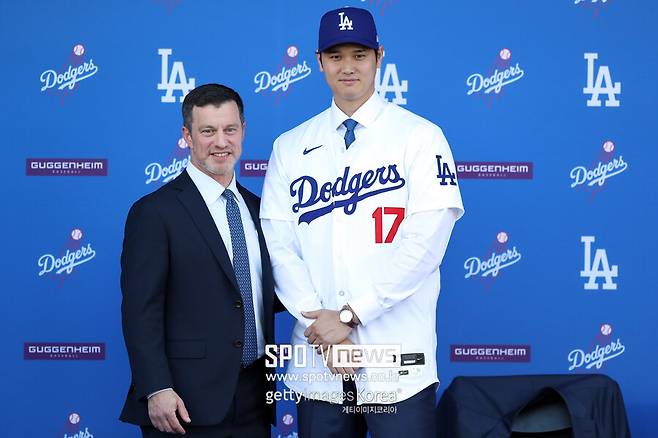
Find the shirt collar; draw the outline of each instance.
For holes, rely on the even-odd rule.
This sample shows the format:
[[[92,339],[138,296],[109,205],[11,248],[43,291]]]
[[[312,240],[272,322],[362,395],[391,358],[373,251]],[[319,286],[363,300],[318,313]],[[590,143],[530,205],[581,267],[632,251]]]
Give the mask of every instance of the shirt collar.
[[[218,200],[226,189],[230,189],[237,198],[239,195],[235,175],[235,171],[229,186],[225,188],[219,183],[196,167],[190,159],[186,169],[190,177],[199,191],[205,203],[209,206]]]
[[[361,125],[367,128],[374,123],[384,107],[386,103],[379,95],[376,91],[351,117],[348,116],[338,107],[333,99],[330,110],[330,114],[332,125],[336,129],[340,128],[342,124],[346,119],[350,118],[356,121]]]

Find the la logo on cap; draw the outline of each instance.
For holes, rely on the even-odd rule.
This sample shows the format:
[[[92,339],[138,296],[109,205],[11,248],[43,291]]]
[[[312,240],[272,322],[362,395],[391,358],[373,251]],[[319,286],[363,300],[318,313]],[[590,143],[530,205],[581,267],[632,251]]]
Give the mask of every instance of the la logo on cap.
[[[340,20],[339,26],[339,30],[343,31],[346,30],[353,30],[352,24],[352,20],[350,20],[348,16],[346,16],[344,12],[339,12]]]

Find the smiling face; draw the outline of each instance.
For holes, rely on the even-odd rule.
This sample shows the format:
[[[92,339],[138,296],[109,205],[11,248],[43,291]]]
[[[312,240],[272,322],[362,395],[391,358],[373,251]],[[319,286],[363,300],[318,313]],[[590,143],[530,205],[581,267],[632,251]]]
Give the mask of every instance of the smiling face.
[[[325,78],[332,92],[337,106],[350,117],[361,105],[367,101],[374,92],[376,71],[381,65],[383,50],[382,46],[378,50],[379,55],[375,56],[375,50],[358,44],[342,44],[330,48],[317,55],[321,71],[325,73]]]
[[[191,130],[184,126],[182,129],[183,135],[191,150],[191,161],[197,168],[225,187],[229,185],[233,177],[235,164],[240,160],[245,124],[241,121],[239,110],[236,102],[231,100],[225,102],[218,106],[211,104],[203,106],[194,106],[192,110]]]

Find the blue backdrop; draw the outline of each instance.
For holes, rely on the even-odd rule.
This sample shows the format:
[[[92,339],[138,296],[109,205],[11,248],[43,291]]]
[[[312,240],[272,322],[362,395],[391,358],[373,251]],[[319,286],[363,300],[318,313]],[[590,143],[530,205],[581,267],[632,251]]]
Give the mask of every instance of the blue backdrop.
[[[654,179],[657,146],[651,127],[656,122],[658,3],[606,0],[425,2],[417,0],[231,1],[171,0],[103,1],[0,1],[0,36],[5,57],[0,73],[5,105],[0,115],[8,165],[2,171],[3,227],[7,237],[2,266],[6,280],[0,314],[6,330],[2,362],[5,436],[137,437],[137,428],[117,421],[130,376],[120,325],[119,261],[125,216],[133,201],[158,187],[183,167],[189,154],[180,138],[182,96],[193,86],[215,81],[237,89],[245,99],[247,131],[239,180],[254,192],[260,194],[265,163],[275,137],[329,106],[331,96],[314,58],[320,14],[346,4],[368,8],[375,16],[386,55],[378,81],[379,93],[442,126],[456,158],[466,213],[456,226],[442,268],[442,288],[438,311],[438,366],[443,390],[456,375],[605,372],[621,384],[632,430],[635,437],[655,437],[658,413],[656,287],[652,276],[657,238],[650,230],[658,218]],[[295,405],[281,404],[273,437],[295,435]],[[278,341],[287,342],[291,327],[289,316],[277,316]]]

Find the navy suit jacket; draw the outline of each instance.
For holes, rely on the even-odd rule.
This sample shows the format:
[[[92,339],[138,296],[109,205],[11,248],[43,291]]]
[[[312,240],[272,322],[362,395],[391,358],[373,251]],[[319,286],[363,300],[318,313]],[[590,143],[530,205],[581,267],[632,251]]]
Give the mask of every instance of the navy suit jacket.
[[[244,323],[242,300],[229,255],[204,200],[188,174],[185,170],[174,180],[136,202],[131,208],[127,218],[121,259],[122,325],[132,373],[132,379],[120,419],[134,424],[151,425],[147,408],[147,395],[170,386],[184,401],[194,425],[219,424],[227,412],[235,392],[241,364]],[[274,344],[274,285],[269,257],[259,220],[259,198],[238,184],[238,189],[246,203],[257,230],[261,252],[264,329],[265,343]],[[263,392],[269,387],[263,384]]]

